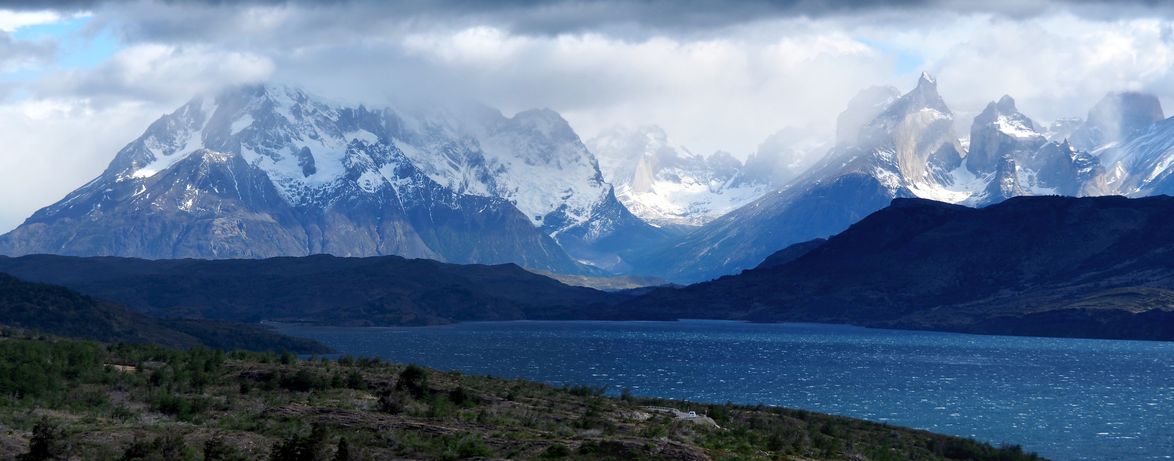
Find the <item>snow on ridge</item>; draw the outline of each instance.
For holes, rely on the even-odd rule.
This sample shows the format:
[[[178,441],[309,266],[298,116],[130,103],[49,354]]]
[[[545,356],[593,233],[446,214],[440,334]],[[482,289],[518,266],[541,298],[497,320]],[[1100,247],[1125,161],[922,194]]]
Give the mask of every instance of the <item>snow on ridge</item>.
[[[603,180],[596,160],[561,116],[548,109],[525,111],[509,118],[482,106],[460,110],[421,110],[407,114],[327,104],[295,88],[278,85],[237,87],[223,92],[215,98],[200,98],[162,119],[140,137],[135,151],[129,153],[131,167],[117,176],[126,180],[146,180],[167,169],[194,152],[204,148],[236,154],[268,176],[284,200],[293,205],[312,205],[344,182],[354,182],[358,190],[372,193],[385,184],[402,184],[401,178],[387,176],[398,170],[384,167],[388,150],[400,153],[428,178],[460,194],[499,197],[513,203],[538,227],[548,227],[551,234],[592,221],[612,192],[612,186]],[[199,109],[203,118],[193,116]]]
[[[128,178],[145,179],[165,170],[194,152],[204,147],[203,142],[204,129],[218,107],[215,103],[208,98],[201,97],[190,102],[174,114],[163,117],[171,126],[185,121],[189,124],[174,127],[173,131],[183,138],[174,142],[168,143],[159,139],[160,135],[173,134],[172,132],[162,133],[150,133],[141,139],[141,145],[149,155],[150,160],[143,164],[136,160],[131,171],[119,174],[119,180]],[[193,108],[199,111],[202,116],[199,120],[191,120]]]
[[[998,131],[1011,137],[1017,139],[1033,139],[1043,136],[1021,120],[1013,119],[1005,115],[1000,114],[995,120],[995,124]]]

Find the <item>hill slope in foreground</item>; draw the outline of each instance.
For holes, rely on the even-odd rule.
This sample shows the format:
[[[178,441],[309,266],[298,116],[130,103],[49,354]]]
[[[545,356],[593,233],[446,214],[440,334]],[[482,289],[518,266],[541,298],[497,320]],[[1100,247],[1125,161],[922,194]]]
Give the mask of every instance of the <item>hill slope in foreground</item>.
[[[285,350],[308,353],[327,352],[328,348],[311,340],[287,337],[260,326],[221,321],[188,319],[156,319],[131,310],[112,302],[96,299],[59,286],[27,282],[0,272],[0,325],[37,331],[54,335],[111,342],[148,343],[176,347],[202,346],[222,349]]]
[[[722,318],[758,321],[802,321],[981,333],[1102,338],[1174,340],[1174,198],[1165,196],[1132,199],[1121,197],[1016,197],[999,204],[977,209],[918,199],[900,199],[827,240],[807,242],[776,253],[755,270],[679,289],[661,289],[615,308],[615,318]]]
[[[566,316],[565,312],[618,302],[628,297],[581,287],[572,287],[513,265],[459,265],[393,256],[346,258],[324,255],[262,259],[211,260],[151,260],[110,257],[78,257],[37,255],[14,258],[0,257],[0,270],[26,280],[62,285],[94,297],[111,300],[156,317],[206,318],[242,322],[256,322],[264,320],[325,323],[337,325],[426,325],[466,321],[515,320]]]
[[[970,440],[796,410],[605,397],[595,388],[558,389],[535,383],[466,376],[346,357],[336,361],[300,360],[292,355],[167,349],[154,346],[114,345],[62,340],[0,337],[0,426],[0,460],[28,454],[26,459],[349,460],[384,459],[656,459],[689,460],[724,459],[983,460],[1039,460],[1016,447],[996,448]],[[688,419],[689,410],[706,416]]]

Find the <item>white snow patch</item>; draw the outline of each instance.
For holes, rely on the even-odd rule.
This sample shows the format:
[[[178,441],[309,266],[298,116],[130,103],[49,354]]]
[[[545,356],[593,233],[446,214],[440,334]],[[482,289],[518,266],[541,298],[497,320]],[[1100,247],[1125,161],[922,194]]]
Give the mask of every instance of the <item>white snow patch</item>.
[[[908,189],[915,195],[920,198],[950,203],[958,204],[972,201],[980,196],[990,182],[992,175],[976,176],[963,166],[950,171],[951,184],[947,186],[927,181],[914,182],[908,185]]]
[[[995,122],[998,131],[1011,137],[1017,139],[1031,139],[1042,136],[1041,134],[1017,120],[1013,120],[1003,115],[999,115]]]
[[[244,114],[243,116],[232,123],[231,128],[231,132],[234,136],[244,129],[252,125],[254,121],[253,117],[249,114]]]

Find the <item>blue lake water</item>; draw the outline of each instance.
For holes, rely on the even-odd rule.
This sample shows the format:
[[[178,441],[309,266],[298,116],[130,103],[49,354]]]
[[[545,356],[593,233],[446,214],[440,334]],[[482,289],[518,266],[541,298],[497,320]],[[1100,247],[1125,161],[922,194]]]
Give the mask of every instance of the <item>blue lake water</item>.
[[[316,339],[341,352],[480,375],[530,379],[555,384],[605,386],[614,394],[627,387],[633,394],[707,402],[762,403],[843,415],[979,439],[993,443],[1014,443],[1056,460],[1121,460],[1174,459],[1174,343],[987,336],[870,329],[833,325],[791,324],[756,324],[716,321],[647,322],[564,322],[526,321],[471,323],[434,327],[392,328],[355,328],[278,325],[284,333]]]

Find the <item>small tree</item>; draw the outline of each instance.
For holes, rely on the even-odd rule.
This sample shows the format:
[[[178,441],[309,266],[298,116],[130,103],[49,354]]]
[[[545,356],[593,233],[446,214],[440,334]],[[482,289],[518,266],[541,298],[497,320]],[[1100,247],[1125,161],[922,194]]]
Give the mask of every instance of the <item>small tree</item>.
[[[335,454],[332,461],[350,461],[351,457],[348,443],[346,437],[340,437]]]
[[[29,451],[17,457],[18,461],[44,461],[64,458],[68,453],[68,445],[66,441],[64,432],[57,426],[47,420],[42,420],[34,426],[29,443]]]
[[[426,395],[428,387],[426,370],[416,365],[408,365],[400,374],[396,384],[396,390],[405,390],[415,398],[419,399]]]
[[[392,390],[386,389],[381,392],[378,402],[378,407],[379,411],[393,415],[397,415],[403,412],[405,408],[401,398],[401,392]]]

